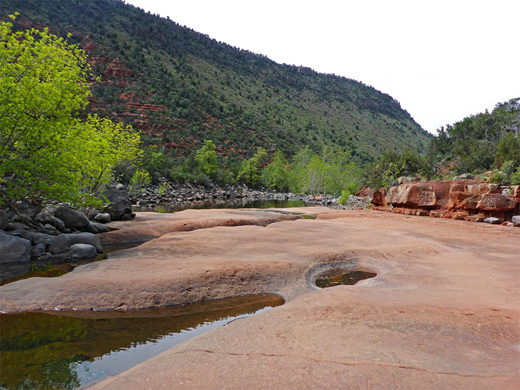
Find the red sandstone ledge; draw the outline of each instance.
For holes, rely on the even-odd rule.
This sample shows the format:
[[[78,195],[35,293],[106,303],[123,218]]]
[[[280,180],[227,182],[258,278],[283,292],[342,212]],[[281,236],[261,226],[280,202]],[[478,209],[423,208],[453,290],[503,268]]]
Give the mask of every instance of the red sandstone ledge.
[[[374,193],[372,201],[375,210],[392,212],[407,215],[415,215],[481,222],[486,218],[491,217],[497,218],[501,221],[510,221],[513,215],[519,215],[520,193],[520,186],[501,187],[497,184],[485,183],[472,180],[462,180],[458,181],[430,181],[405,183],[391,188],[387,191],[383,188]],[[504,193],[506,188],[512,188],[511,194]]]

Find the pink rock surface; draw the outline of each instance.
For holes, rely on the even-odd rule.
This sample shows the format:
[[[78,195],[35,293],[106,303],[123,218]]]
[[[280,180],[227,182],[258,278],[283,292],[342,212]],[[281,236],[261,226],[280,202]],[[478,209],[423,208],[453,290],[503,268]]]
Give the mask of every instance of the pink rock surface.
[[[94,385],[94,389],[184,389],[343,388],[376,389],[386,388],[435,389],[518,389],[520,385],[520,230],[505,227],[442,219],[407,217],[403,215],[368,211],[340,211],[312,208],[307,212],[319,214],[316,220],[283,221],[265,226],[216,227],[184,232],[168,232],[136,248],[123,251],[107,260],[80,267],[71,273],[55,279],[29,279],[0,287],[2,310],[31,310],[38,307],[116,308],[123,303],[129,308],[165,305],[258,292],[274,292],[285,296],[287,304],[255,316],[239,320],[181,344],[123,373]],[[377,272],[377,276],[354,285],[317,289],[308,279],[309,272],[320,263],[356,262]],[[133,227],[132,222],[124,222],[120,227]],[[160,226],[169,226],[166,216]],[[232,214],[236,217],[246,211],[239,210]]]

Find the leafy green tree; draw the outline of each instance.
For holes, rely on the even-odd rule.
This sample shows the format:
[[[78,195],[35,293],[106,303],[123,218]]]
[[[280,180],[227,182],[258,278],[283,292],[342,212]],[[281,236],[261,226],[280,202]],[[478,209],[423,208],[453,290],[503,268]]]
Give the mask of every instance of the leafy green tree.
[[[11,23],[0,22],[0,201],[12,207],[17,200],[28,199],[51,199],[84,205],[100,203],[96,195],[110,179],[114,167],[122,161],[136,162],[139,157],[139,135],[130,128],[90,115],[84,120],[78,118],[78,112],[88,104],[90,70],[87,64],[85,53],[76,46],[67,44],[65,40],[49,33],[46,28],[42,31],[32,30],[13,32]]]
[[[362,172],[352,159],[350,151],[345,151],[339,148],[325,147],[322,152],[323,161],[326,165],[326,186],[325,191],[335,196],[339,195],[344,190],[348,188],[351,193],[356,192],[362,181]]]
[[[499,142],[495,159],[495,166],[500,167],[507,161],[512,161],[515,167],[520,165],[520,139],[510,132],[503,137]]]
[[[269,189],[275,189],[279,191],[285,191],[289,189],[289,164],[285,156],[281,150],[277,150],[273,158],[272,162],[263,169],[262,173],[262,177],[264,182]]]
[[[307,167],[311,160],[315,155],[312,151],[308,145],[298,151],[293,157],[291,162],[290,171],[289,183],[291,192],[300,193],[304,191],[304,185]]]
[[[314,197],[319,194],[326,192],[327,166],[321,159],[321,158],[315,154],[307,165],[306,169],[306,173],[304,181],[304,187],[305,191],[310,193]]]
[[[201,174],[206,175],[210,178],[214,179],[216,175],[218,169],[217,160],[216,145],[210,140],[205,140],[203,145],[196,153],[195,158],[195,162],[198,170]]]
[[[264,149],[259,147],[253,157],[249,159],[242,162],[238,173],[237,180],[246,184],[253,187],[257,187],[260,183],[261,175],[261,168],[263,164],[267,158],[267,153]]]

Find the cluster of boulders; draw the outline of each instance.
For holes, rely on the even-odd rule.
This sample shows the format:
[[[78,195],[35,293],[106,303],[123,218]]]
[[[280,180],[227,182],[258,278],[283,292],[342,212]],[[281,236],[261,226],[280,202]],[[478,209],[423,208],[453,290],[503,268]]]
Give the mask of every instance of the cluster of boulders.
[[[501,187],[497,184],[485,183],[474,180],[454,180],[452,181],[414,181],[408,182],[404,181],[399,185],[387,190],[383,188],[374,193],[372,200],[373,209],[411,215],[428,216],[478,222],[484,222],[514,226],[520,226],[520,186]]]
[[[6,280],[26,273],[30,271],[44,268],[50,265],[55,265],[87,259],[94,259],[104,252],[100,241],[96,234],[109,231],[105,224],[113,220],[130,219],[136,215],[131,212],[131,205],[125,191],[113,190],[106,194],[106,198],[113,200],[103,211],[94,211],[88,216],[82,211],[74,209],[64,205],[49,205],[43,206],[39,204],[21,203],[16,204],[16,212],[9,209],[0,210],[0,280]]]

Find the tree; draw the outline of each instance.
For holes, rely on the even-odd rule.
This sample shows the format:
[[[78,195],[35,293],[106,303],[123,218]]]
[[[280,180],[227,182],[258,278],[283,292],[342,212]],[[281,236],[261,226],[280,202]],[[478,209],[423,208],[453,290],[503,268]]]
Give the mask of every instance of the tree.
[[[195,159],[196,166],[200,173],[206,175],[214,180],[218,167],[217,162],[216,145],[210,140],[205,140],[203,146],[196,152]]]
[[[272,162],[263,169],[262,173],[262,177],[264,182],[269,189],[275,189],[279,191],[286,191],[289,187],[289,171],[288,166],[289,164],[285,156],[281,150],[277,150],[273,158]]]
[[[317,194],[326,192],[327,165],[323,162],[319,156],[315,155],[311,159],[306,168],[306,173],[304,181],[304,188],[306,192],[310,192],[314,199]]]
[[[249,159],[242,162],[237,178],[237,180],[249,185],[253,187],[257,187],[260,183],[261,172],[260,171],[262,164],[267,158],[267,153],[264,149],[259,147],[253,157]]]
[[[498,167],[502,167],[503,163],[507,161],[512,161],[515,167],[520,165],[520,139],[516,137],[511,131],[501,139],[499,143],[495,159],[495,165]]]
[[[85,120],[79,119],[78,112],[88,104],[90,71],[85,53],[75,45],[70,45],[63,39],[50,34],[46,28],[42,32],[34,29],[21,32],[12,32],[12,23],[0,22],[0,202],[14,208],[17,200],[35,200],[50,199],[84,205],[100,203],[96,195],[109,180],[114,167],[123,160],[134,162],[139,158],[139,136],[131,128],[89,115]]]

